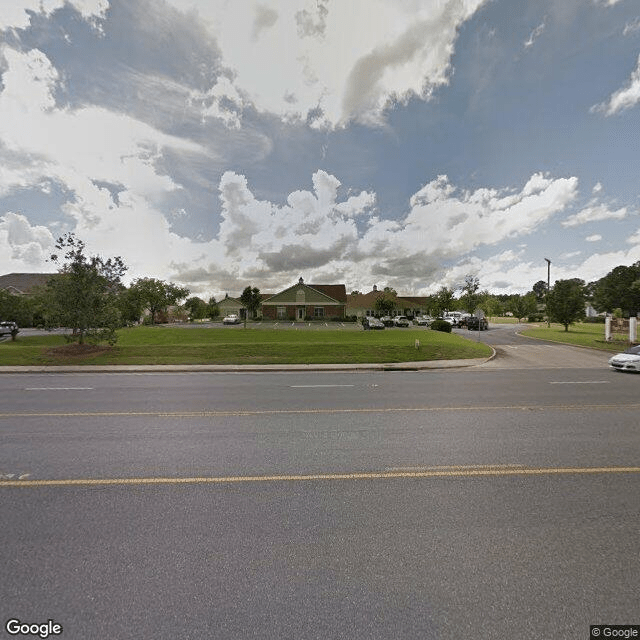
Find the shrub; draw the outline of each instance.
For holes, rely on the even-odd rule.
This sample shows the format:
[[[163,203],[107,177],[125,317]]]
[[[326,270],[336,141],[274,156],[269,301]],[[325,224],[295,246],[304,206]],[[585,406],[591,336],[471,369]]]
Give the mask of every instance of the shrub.
[[[433,330],[450,333],[452,330],[452,325],[448,322],[442,319],[435,319],[431,324],[430,328]]]
[[[583,319],[583,322],[586,323],[601,324],[605,324],[605,317],[603,316],[596,316],[594,317],[587,317]]]

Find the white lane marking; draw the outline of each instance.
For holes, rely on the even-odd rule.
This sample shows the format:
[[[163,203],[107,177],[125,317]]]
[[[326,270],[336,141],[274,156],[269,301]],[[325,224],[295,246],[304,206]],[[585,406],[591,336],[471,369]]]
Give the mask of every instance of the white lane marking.
[[[25,391],[60,391],[69,390],[73,391],[80,390],[95,390],[91,387],[31,387],[29,388],[25,388]]]
[[[549,384],[608,384],[611,382],[609,381],[552,381],[554,382],[549,382]]]
[[[353,387],[356,385],[350,384],[316,384],[312,385],[291,385],[290,388],[317,388],[338,387]]]

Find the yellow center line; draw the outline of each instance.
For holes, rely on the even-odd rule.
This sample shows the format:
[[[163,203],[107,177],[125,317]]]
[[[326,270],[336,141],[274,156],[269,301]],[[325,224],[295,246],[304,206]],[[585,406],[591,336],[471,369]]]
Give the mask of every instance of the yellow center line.
[[[213,410],[191,411],[103,411],[51,412],[0,412],[0,418],[31,417],[166,417],[170,418],[181,417],[209,417],[320,414],[380,413],[425,412],[486,411],[494,411],[517,410],[527,411],[564,410],[598,411],[607,410],[633,410],[640,409],[640,403],[620,404],[608,404],[542,405],[509,405],[487,406],[434,406],[383,408],[368,407],[364,408],[291,409],[259,410]]]
[[[559,475],[584,474],[640,474],[640,467],[554,467],[548,468],[540,467],[518,468],[514,467],[496,468],[489,465],[485,467],[456,467],[419,471],[404,471],[316,474],[297,475],[293,474],[254,476],[189,477],[179,478],[162,477],[138,478],[88,478],[37,480],[18,480],[0,481],[0,487],[88,486],[100,485],[209,484],[322,481],[322,480],[365,480],[452,477],[483,477]]]

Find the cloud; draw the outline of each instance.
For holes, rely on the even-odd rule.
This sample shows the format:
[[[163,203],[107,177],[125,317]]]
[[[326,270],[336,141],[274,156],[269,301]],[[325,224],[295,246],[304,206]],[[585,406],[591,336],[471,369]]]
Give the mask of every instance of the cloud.
[[[591,222],[600,221],[610,219],[622,219],[628,216],[628,209],[625,207],[615,210],[609,209],[607,205],[592,201],[589,205],[577,213],[572,215],[562,222],[562,227],[572,227],[577,226]]]
[[[623,32],[623,36],[626,36],[634,34],[640,30],[640,17],[630,22],[626,23]]]
[[[443,262],[471,252],[478,247],[496,244],[505,240],[530,234],[575,199],[578,181],[574,178],[553,179],[543,174],[534,174],[519,190],[479,189],[472,192],[460,191],[444,175],[426,184],[410,198],[408,211],[398,220],[382,219],[375,213],[375,194],[365,192],[340,200],[340,182],[333,176],[321,170],[312,175],[313,191],[293,191],[283,206],[257,199],[252,193],[245,177],[231,172],[225,173],[219,183],[223,215],[218,241],[225,251],[223,263],[227,272],[241,274],[251,268],[268,286],[275,287],[304,273],[307,278],[319,279],[325,274],[341,274],[350,282],[368,283],[383,276],[389,284],[411,289],[425,287],[425,280],[441,271]],[[519,253],[512,249],[501,253],[497,263],[503,265],[518,258]]]
[[[544,21],[534,29],[531,33],[529,37],[524,43],[524,48],[530,48],[534,43],[541,35],[544,31],[546,27],[546,23]]]
[[[267,29],[274,26],[278,18],[278,13],[276,10],[264,5],[260,4],[255,6],[255,15],[252,33],[252,40],[255,41],[259,38],[261,30]]]
[[[275,114],[286,121],[307,121],[310,111],[323,116],[311,118],[310,126],[317,128],[344,126],[354,120],[372,125],[381,123],[387,109],[414,96],[428,100],[436,88],[447,84],[459,29],[487,0],[429,0],[423,3],[392,0],[354,0],[330,3],[326,0],[269,0],[257,5],[257,13],[247,12],[245,3],[230,3],[223,0],[168,0],[172,6],[183,12],[196,9],[220,48],[224,64],[233,70],[235,88],[260,111]]]
[[[602,240],[602,236],[598,234],[594,234],[585,238],[585,241],[590,242],[597,242],[601,240]]]
[[[39,267],[49,258],[49,252],[54,248],[54,239],[49,229],[43,226],[31,226],[29,222],[25,216],[11,212],[6,212],[0,219],[0,253],[8,257],[7,270],[16,271],[30,270],[35,267]]]
[[[633,244],[640,245],[640,229],[638,229],[635,233],[627,239],[627,243]]]
[[[326,25],[326,21],[328,13],[328,0],[317,0],[315,10],[303,9],[295,13],[295,20],[299,37],[303,37],[324,36]]]
[[[612,94],[608,101],[594,106],[589,110],[593,113],[599,112],[606,116],[610,116],[635,106],[640,100],[640,57],[639,55],[636,67],[631,76],[626,86]]]
[[[97,20],[104,18],[106,12],[109,7],[109,0],[45,0],[5,0],[0,11],[0,30],[11,28],[20,29],[26,29],[31,23],[31,13],[49,16],[66,5],[72,7],[86,20],[95,24]]]

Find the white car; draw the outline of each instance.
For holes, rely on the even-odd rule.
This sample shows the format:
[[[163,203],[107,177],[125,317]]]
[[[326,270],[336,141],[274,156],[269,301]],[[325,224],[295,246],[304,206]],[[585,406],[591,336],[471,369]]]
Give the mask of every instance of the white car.
[[[239,324],[241,323],[241,319],[235,314],[231,314],[223,318],[223,324]]]
[[[640,372],[640,345],[637,345],[628,349],[623,353],[617,354],[609,359],[609,366],[613,369],[620,371],[625,371]]]

